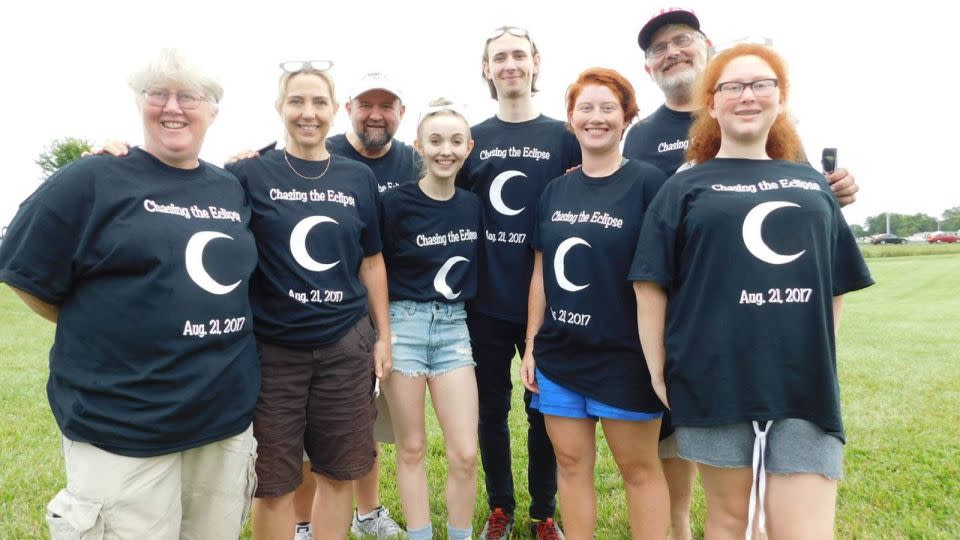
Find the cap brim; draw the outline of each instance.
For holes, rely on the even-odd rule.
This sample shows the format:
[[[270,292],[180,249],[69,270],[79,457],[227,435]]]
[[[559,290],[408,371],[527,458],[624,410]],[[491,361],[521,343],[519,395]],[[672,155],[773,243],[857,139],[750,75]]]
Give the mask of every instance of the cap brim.
[[[681,24],[689,26],[696,30],[700,31],[700,24],[698,19],[692,12],[677,10],[664,13],[655,17],[650,20],[643,26],[638,35],[638,43],[641,49],[645,51],[648,48],[653,37],[660,28],[669,24]]]

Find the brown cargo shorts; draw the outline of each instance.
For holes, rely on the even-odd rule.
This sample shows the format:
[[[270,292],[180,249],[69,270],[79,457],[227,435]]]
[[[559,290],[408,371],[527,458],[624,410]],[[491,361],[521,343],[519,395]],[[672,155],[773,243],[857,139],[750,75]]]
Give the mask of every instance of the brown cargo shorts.
[[[262,383],[254,414],[254,433],[259,445],[256,469],[258,480],[257,497],[275,497],[294,491],[302,481],[302,457],[304,450],[309,457],[312,472],[337,480],[353,480],[361,478],[372,469],[378,452],[372,431],[377,414],[373,395],[375,376],[372,350],[377,337],[369,316],[364,316],[336,343],[307,350],[282,347],[262,342],[258,344],[261,358]]]

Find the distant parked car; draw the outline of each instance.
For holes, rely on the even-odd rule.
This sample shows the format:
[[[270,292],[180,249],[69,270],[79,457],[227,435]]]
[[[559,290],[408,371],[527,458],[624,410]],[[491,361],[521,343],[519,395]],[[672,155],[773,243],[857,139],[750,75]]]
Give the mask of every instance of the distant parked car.
[[[887,234],[879,234],[872,237],[871,242],[873,244],[903,244],[908,243],[906,239],[893,234],[885,233]]]
[[[928,236],[927,241],[932,244],[935,243],[955,243],[960,241],[960,237],[956,234],[945,232],[937,232]]]

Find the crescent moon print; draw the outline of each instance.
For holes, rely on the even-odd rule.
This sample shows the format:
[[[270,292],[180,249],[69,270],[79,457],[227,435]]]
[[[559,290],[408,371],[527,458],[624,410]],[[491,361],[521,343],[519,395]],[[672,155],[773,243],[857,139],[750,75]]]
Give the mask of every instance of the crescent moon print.
[[[218,238],[225,238],[233,240],[233,238],[223,233],[212,231],[201,231],[192,235],[187,244],[185,251],[185,264],[188,275],[197,285],[211,294],[222,295],[232,292],[242,281],[237,281],[231,285],[223,285],[213,279],[205,269],[202,262],[204,249],[209,242]]]
[[[526,175],[518,171],[511,170],[498,174],[491,184],[489,194],[490,200],[493,207],[502,214],[510,216],[520,214],[525,208],[524,206],[519,209],[513,209],[506,205],[502,198],[502,189],[508,180],[518,176],[526,178]]]
[[[576,237],[572,237],[565,240],[558,246],[554,260],[554,271],[558,285],[565,290],[572,292],[576,292],[586,288],[590,284],[579,285],[569,281],[565,275],[565,257],[568,251],[577,245],[585,245],[588,247],[593,247],[583,239]]]
[[[772,250],[762,239],[762,230],[763,222],[769,214],[778,209],[785,207],[800,207],[796,204],[782,201],[771,201],[762,203],[751,209],[745,217],[742,229],[742,234],[744,243],[749,252],[759,259],[770,264],[779,265],[790,263],[804,254],[806,250],[790,255],[779,254]]]
[[[329,223],[338,224],[338,222],[331,218],[326,216],[311,216],[302,220],[296,225],[291,233],[290,240],[290,250],[295,260],[303,267],[309,270],[319,272],[327,271],[339,264],[340,260],[330,263],[325,263],[317,261],[310,256],[306,248],[306,239],[311,229],[315,226],[321,223]]]
[[[454,293],[446,281],[447,275],[454,265],[460,262],[468,262],[467,258],[460,256],[454,256],[447,260],[441,267],[435,277],[433,282],[434,288],[446,298],[450,300],[454,300],[459,297],[462,291],[459,291]]]

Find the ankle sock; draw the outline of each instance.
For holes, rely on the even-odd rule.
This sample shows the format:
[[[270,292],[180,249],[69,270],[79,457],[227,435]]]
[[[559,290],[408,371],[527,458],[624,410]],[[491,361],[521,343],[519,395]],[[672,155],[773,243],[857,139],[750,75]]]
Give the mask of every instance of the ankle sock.
[[[407,535],[410,540],[433,540],[433,531],[432,524],[428,524],[427,526],[421,528],[415,529],[407,529]]]
[[[457,528],[448,523],[447,525],[448,537],[451,540],[467,540],[471,538],[472,534],[472,527],[462,528]]]

